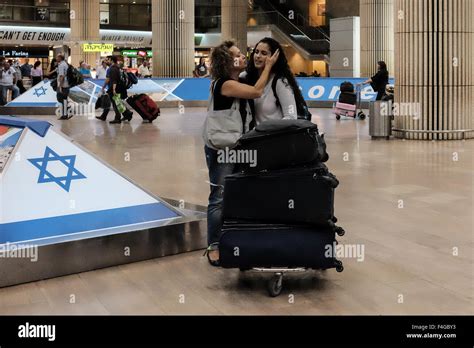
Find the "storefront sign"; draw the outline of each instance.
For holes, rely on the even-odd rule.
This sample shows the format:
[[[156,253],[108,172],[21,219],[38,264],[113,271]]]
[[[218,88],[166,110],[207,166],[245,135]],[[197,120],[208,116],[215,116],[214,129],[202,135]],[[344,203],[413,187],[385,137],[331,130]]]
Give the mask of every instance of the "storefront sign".
[[[120,53],[124,56],[129,58],[148,57],[153,57],[153,51],[149,50],[148,51],[140,50],[124,50]]]
[[[12,48],[0,47],[0,56],[4,57],[13,58],[44,58],[49,56],[49,49],[46,47],[28,47]]]
[[[83,44],[83,51],[86,52],[102,52],[100,53],[109,52],[113,52],[114,48],[114,45],[112,44]]]

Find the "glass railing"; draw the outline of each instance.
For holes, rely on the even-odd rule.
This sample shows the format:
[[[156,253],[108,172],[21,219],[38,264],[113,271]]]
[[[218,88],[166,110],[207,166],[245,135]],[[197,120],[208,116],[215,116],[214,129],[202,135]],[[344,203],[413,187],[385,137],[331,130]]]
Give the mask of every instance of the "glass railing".
[[[309,39],[314,40],[325,40],[329,41],[329,35],[322,28],[318,26],[314,26],[310,17],[306,18],[299,13],[293,13],[293,18],[288,18],[283,14],[287,14],[290,9],[296,8],[296,6],[291,6],[287,1],[278,3],[277,1],[263,0],[255,0],[255,3],[262,11],[277,12],[286,20],[293,26],[297,28],[306,35]]]
[[[252,12],[248,15],[248,19],[247,23],[249,27],[269,25],[274,25],[290,38],[304,49],[310,54],[319,55],[324,54],[328,54],[330,49],[329,40],[324,37],[316,39],[311,38],[300,28],[295,25],[279,12],[275,11],[269,11],[267,12]]]
[[[0,4],[0,22],[15,22],[15,24],[24,23],[34,23],[36,24],[45,23],[49,25],[65,25],[69,26],[70,18],[69,8],[65,7],[60,7],[30,6],[20,5]]]

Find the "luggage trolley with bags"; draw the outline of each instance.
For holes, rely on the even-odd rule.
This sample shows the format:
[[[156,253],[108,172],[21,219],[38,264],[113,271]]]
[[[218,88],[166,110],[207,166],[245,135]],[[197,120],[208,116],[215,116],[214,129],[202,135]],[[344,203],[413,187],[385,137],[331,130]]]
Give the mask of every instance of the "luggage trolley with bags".
[[[283,274],[288,273],[303,272],[315,269],[322,270],[334,268],[340,273],[344,269],[341,261],[337,260],[334,254],[326,256],[326,247],[337,245],[336,234],[342,236],[346,232],[336,224],[337,220],[334,214],[334,191],[339,182],[323,162],[328,160],[324,136],[319,134],[317,126],[310,121],[302,120],[273,120],[262,123],[241,138],[237,150],[257,151],[257,166],[244,165],[239,168],[239,172],[226,177],[224,187],[223,213],[224,223],[219,244],[220,264],[223,268],[238,268],[242,271],[273,273],[274,277],[269,281],[267,290],[272,297],[280,295],[283,285]]]
[[[341,83],[340,89],[340,93],[338,101],[334,105],[333,112],[336,116],[336,120],[340,120],[342,116],[347,117],[351,117],[355,119],[357,114],[360,120],[364,120],[366,116],[362,109],[361,102],[361,97],[363,86],[364,85],[358,84],[354,87],[354,85],[350,82],[345,82]]]

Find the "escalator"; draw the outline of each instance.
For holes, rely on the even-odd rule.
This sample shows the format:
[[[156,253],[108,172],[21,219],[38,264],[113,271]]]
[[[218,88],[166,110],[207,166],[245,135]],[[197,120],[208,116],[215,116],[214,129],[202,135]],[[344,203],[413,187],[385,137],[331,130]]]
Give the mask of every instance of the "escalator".
[[[277,5],[268,0],[253,0],[253,10],[249,14],[249,26],[273,26],[274,31],[277,31],[281,39],[286,39],[287,43],[293,46],[306,58],[311,60],[316,59],[327,58],[330,50],[330,41],[329,37],[325,31],[319,27],[311,26],[308,20],[298,13],[293,10],[297,7],[292,6],[289,2]],[[291,12],[291,16],[287,15]]]

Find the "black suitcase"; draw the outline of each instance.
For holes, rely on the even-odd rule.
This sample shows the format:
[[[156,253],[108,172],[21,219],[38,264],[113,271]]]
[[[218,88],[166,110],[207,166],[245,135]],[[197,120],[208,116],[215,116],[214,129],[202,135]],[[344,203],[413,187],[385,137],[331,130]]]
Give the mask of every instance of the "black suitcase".
[[[357,95],[353,93],[350,93],[344,92],[340,94],[338,101],[341,103],[356,105],[357,103]]]
[[[354,85],[350,82],[346,82],[348,81],[344,82],[340,85],[340,89],[341,93],[346,92],[350,93],[354,93]]]
[[[336,243],[335,234],[326,229],[304,226],[233,223],[228,222],[224,224],[219,244],[220,264],[223,268],[239,268],[243,271],[257,267],[266,268],[296,268],[327,269],[336,267],[338,271],[342,271],[342,263],[335,258],[335,249]]]
[[[335,176],[330,173],[325,165],[321,163],[306,167],[300,167],[274,171],[255,173],[238,173],[225,177],[223,208],[223,216],[225,220],[258,221],[272,223],[279,223],[327,225],[332,226],[336,232],[334,213],[334,191],[339,183]]]
[[[256,156],[256,163],[244,163],[238,169],[248,172],[255,172],[265,170],[281,169],[314,162],[326,162],[329,158],[326,150],[326,146],[323,135],[318,134],[318,126],[309,121],[297,119],[299,120],[270,120],[262,123],[253,130],[243,135],[236,150],[242,150],[253,151]]]

